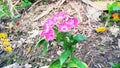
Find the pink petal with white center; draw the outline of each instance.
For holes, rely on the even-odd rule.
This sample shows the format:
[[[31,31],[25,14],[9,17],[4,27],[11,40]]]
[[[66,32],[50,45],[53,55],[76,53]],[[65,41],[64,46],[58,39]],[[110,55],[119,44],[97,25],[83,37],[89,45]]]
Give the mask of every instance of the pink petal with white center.
[[[47,21],[47,25],[48,23],[50,27],[52,27],[56,25],[56,23],[53,17],[51,19],[50,17]]]
[[[55,39],[55,35],[54,30],[49,30],[49,31],[46,35],[46,40],[47,42],[51,41]]]
[[[45,37],[47,42],[51,41],[55,39],[55,34],[53,29],[50,30],[47,32],[46,33],[44,29],[40,35],[40,37]]]
[[[67,32],[71,30],[71,29],[65,22],[58,25],[58,27],[59,31],[62,32]]]
[[[67,22],[66,23],[70,26],[75,28],[76,26],[77,28],[78,23],[78,19],[76,18],[68,18]]]

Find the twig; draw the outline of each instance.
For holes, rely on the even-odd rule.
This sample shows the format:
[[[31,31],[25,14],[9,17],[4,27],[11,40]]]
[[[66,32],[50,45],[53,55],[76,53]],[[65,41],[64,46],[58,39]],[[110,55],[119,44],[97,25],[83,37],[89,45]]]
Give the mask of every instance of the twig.
[[[48,9],[41,14],[32,21],[35,21],[39,19],[48,14],[49,14],[50,10],[51,12],[53,8],[60,6],[64,3],[65,0],[60,0],[60,1],[55,4],[57,5],[52,5],[48,7]]]
[[[77,13],[80,20],[80,22],[82,22],[82,18],[80,12],[80,7],[78,7],[78,4],[77,6],[75,2],[70,2],[71,8],[72,6],[73,10],[74,8]]]
[[[21,0],[18,0],[13,6],[14,11],[15,10],[18,15],[19,13],[15,7],[14,6],[16,6],[19,2]]]
[[[14,15],[12,2],[11,0],[7,0],[9,4],[9,8],[12,15],[13,17]]]
[[[42,0],[37,0],[28,10],[32,9],[35,5],[41,1]]]
[[[90,62],[88,64],[88,68],[90,65],[92,61],[93,63],[93,57],[92,55]]]
[[[50,6],[47,10],[42,13],[43,14],[38,15],[38,17],[37,17],[32,21],[35,21],[48,14],[54,7],[55,6]]]
[[[65,1],[66,0],[61,0],[61,2],[59,2],[58,6],[61,6]]]

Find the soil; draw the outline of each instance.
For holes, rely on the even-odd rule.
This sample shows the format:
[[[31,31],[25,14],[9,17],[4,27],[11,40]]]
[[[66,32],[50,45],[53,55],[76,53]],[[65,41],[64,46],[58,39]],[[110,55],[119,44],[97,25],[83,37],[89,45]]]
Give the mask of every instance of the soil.
[[[5,32],[9,34],[8,38],[11,40],[11,44],[13,48],[13,49],[12,53],[10,53],[6,52],[1,49],[0,52],[0,68],[11,64],[16,63],[20,64],[21,66],[27,64],[31,64],[33,68],[39,68],[43,66],[48,66],[52,60],[54,60],[59,57],[59,52],[63,51],[62,50],[62,48],[60,46],[54,45],[49,46],[46,56],[42,56],[42,52],[43,48],[42,46],[36,48],[34,47],[36,43],[40,38],[40,34],[42,29],[41,27],[47,19],[54,15],[57,11],[61,11],[69,14],[74,17],[77,17],[79,20],[79,24],[77,28],[75,29],[73,29],[75,35],[76,34],[81,34],[85,35],[88,39],[85,41],[80,43],[75,46],[76,50],[75,51],[75,56],[81,60],[88,64],[89,68],[112,68],[109,64],[108,62],[119,63],[120,63],[120,49],[118,40],[120,39],[120,32],[117,37],[114,37],[108,27],[106,32],[102,33],[97,33],[95,30],[95,28],[100,26],[104,26],[104,23],[98,19],[96,19],[100,17],[95,14],[99,14],[98,15],[104,11],[98,11],[89,5],[83,2],[78,0],[77,2],[75,1],[71,2],[65,2],[57,1],[57,2],[46,5],[42,5],[36,4],[34,7],[34,5],[27,10],[29,11],[25,11],[22,15],[16,22],[12,23],[14,26],[15,27],[11,29],[7,29],[4,27],[6,27],[12,22],[10,21],[5,21],[1,19],[0,22],[0,32]],[[88,16],[88,15],[93,13],[88,12],[88,10],[89,6],[93,11],[95,10],[94,14],[90,16]],[[96,16],[95,18],[94,20],[94,16]]]

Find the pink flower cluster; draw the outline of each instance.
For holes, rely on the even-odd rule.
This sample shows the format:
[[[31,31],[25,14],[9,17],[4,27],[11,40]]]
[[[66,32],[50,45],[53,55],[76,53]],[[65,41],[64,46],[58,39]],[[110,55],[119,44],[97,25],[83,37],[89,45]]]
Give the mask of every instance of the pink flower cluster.
[[[67,32],[71,30],[71,28],[75,28],[78,24],[78,22],[77,18],[71,18],[68,14],[60,12],[57,13],[57,14],[50,18],[45,22],[43,26],[43,30],[40,36],[43,37],[45,37],[47,42],[51,41],[55,39],[55,34],[53,28],[55,25],[57,26],[59,31],[62,32]]]

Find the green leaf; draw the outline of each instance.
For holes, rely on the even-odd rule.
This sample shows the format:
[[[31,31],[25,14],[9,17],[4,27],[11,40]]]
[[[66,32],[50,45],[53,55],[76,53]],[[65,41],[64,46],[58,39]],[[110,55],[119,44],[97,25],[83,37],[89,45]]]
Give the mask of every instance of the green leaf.
[[[2,15],[0,12],[0,18],[2,18],[6,16],[6,15],[2,13]]]
[[[24,2],[29,2],[29,0],[24,0]]]
[[[42,45],[45,41],[45,38],[44,37],[36,43],[35,47]]]
[[[84,36],[80,34],[78,34],[73,38],[78,42],[79,42],[87,40],[88,39]]]
[[[61,68],[59,59],[54,61],[50,64],[49,68]]]
[[[60,65],[62,66],[65,61],[66,61],[70,54],[70,51],[68,50],[66,51],[65,51],[61,54],[60,59]]]
[[[110,22],[106,22],[105,25],[107,27],[109,27],[110,26]]]
[[[109,4],[107,4],[107,8],[109,13],[113,12],[112,11],[112,6]]]
[[[112,67],[113,68],[120,68],[120,63],[116,64],[112,62],[108,62]]]
[[[114,6],[113,9],[114,10],[118,11],[119,9],[120,11],[120,7],[118,6]]]
[[[114,65],[116,66],[113,68],[120,68],[120,63]]]
[[[88,68],[88,66],[86,65],[87,64],[74,57],[71,57],[71,61],[75,64],[76,64],[78,68]]]
[[[115,64],[112,62],[107,62],[113,67],[115,67]]]
[[[44,44],[42,55],[45,56],[49,45],[48,42],[45,41]]]
[[[75,68],[79,67],[74,63],[71,61],[73,60],[70,60],[66,62],[65,63],[64,65],[71,68],[74,67]]]

